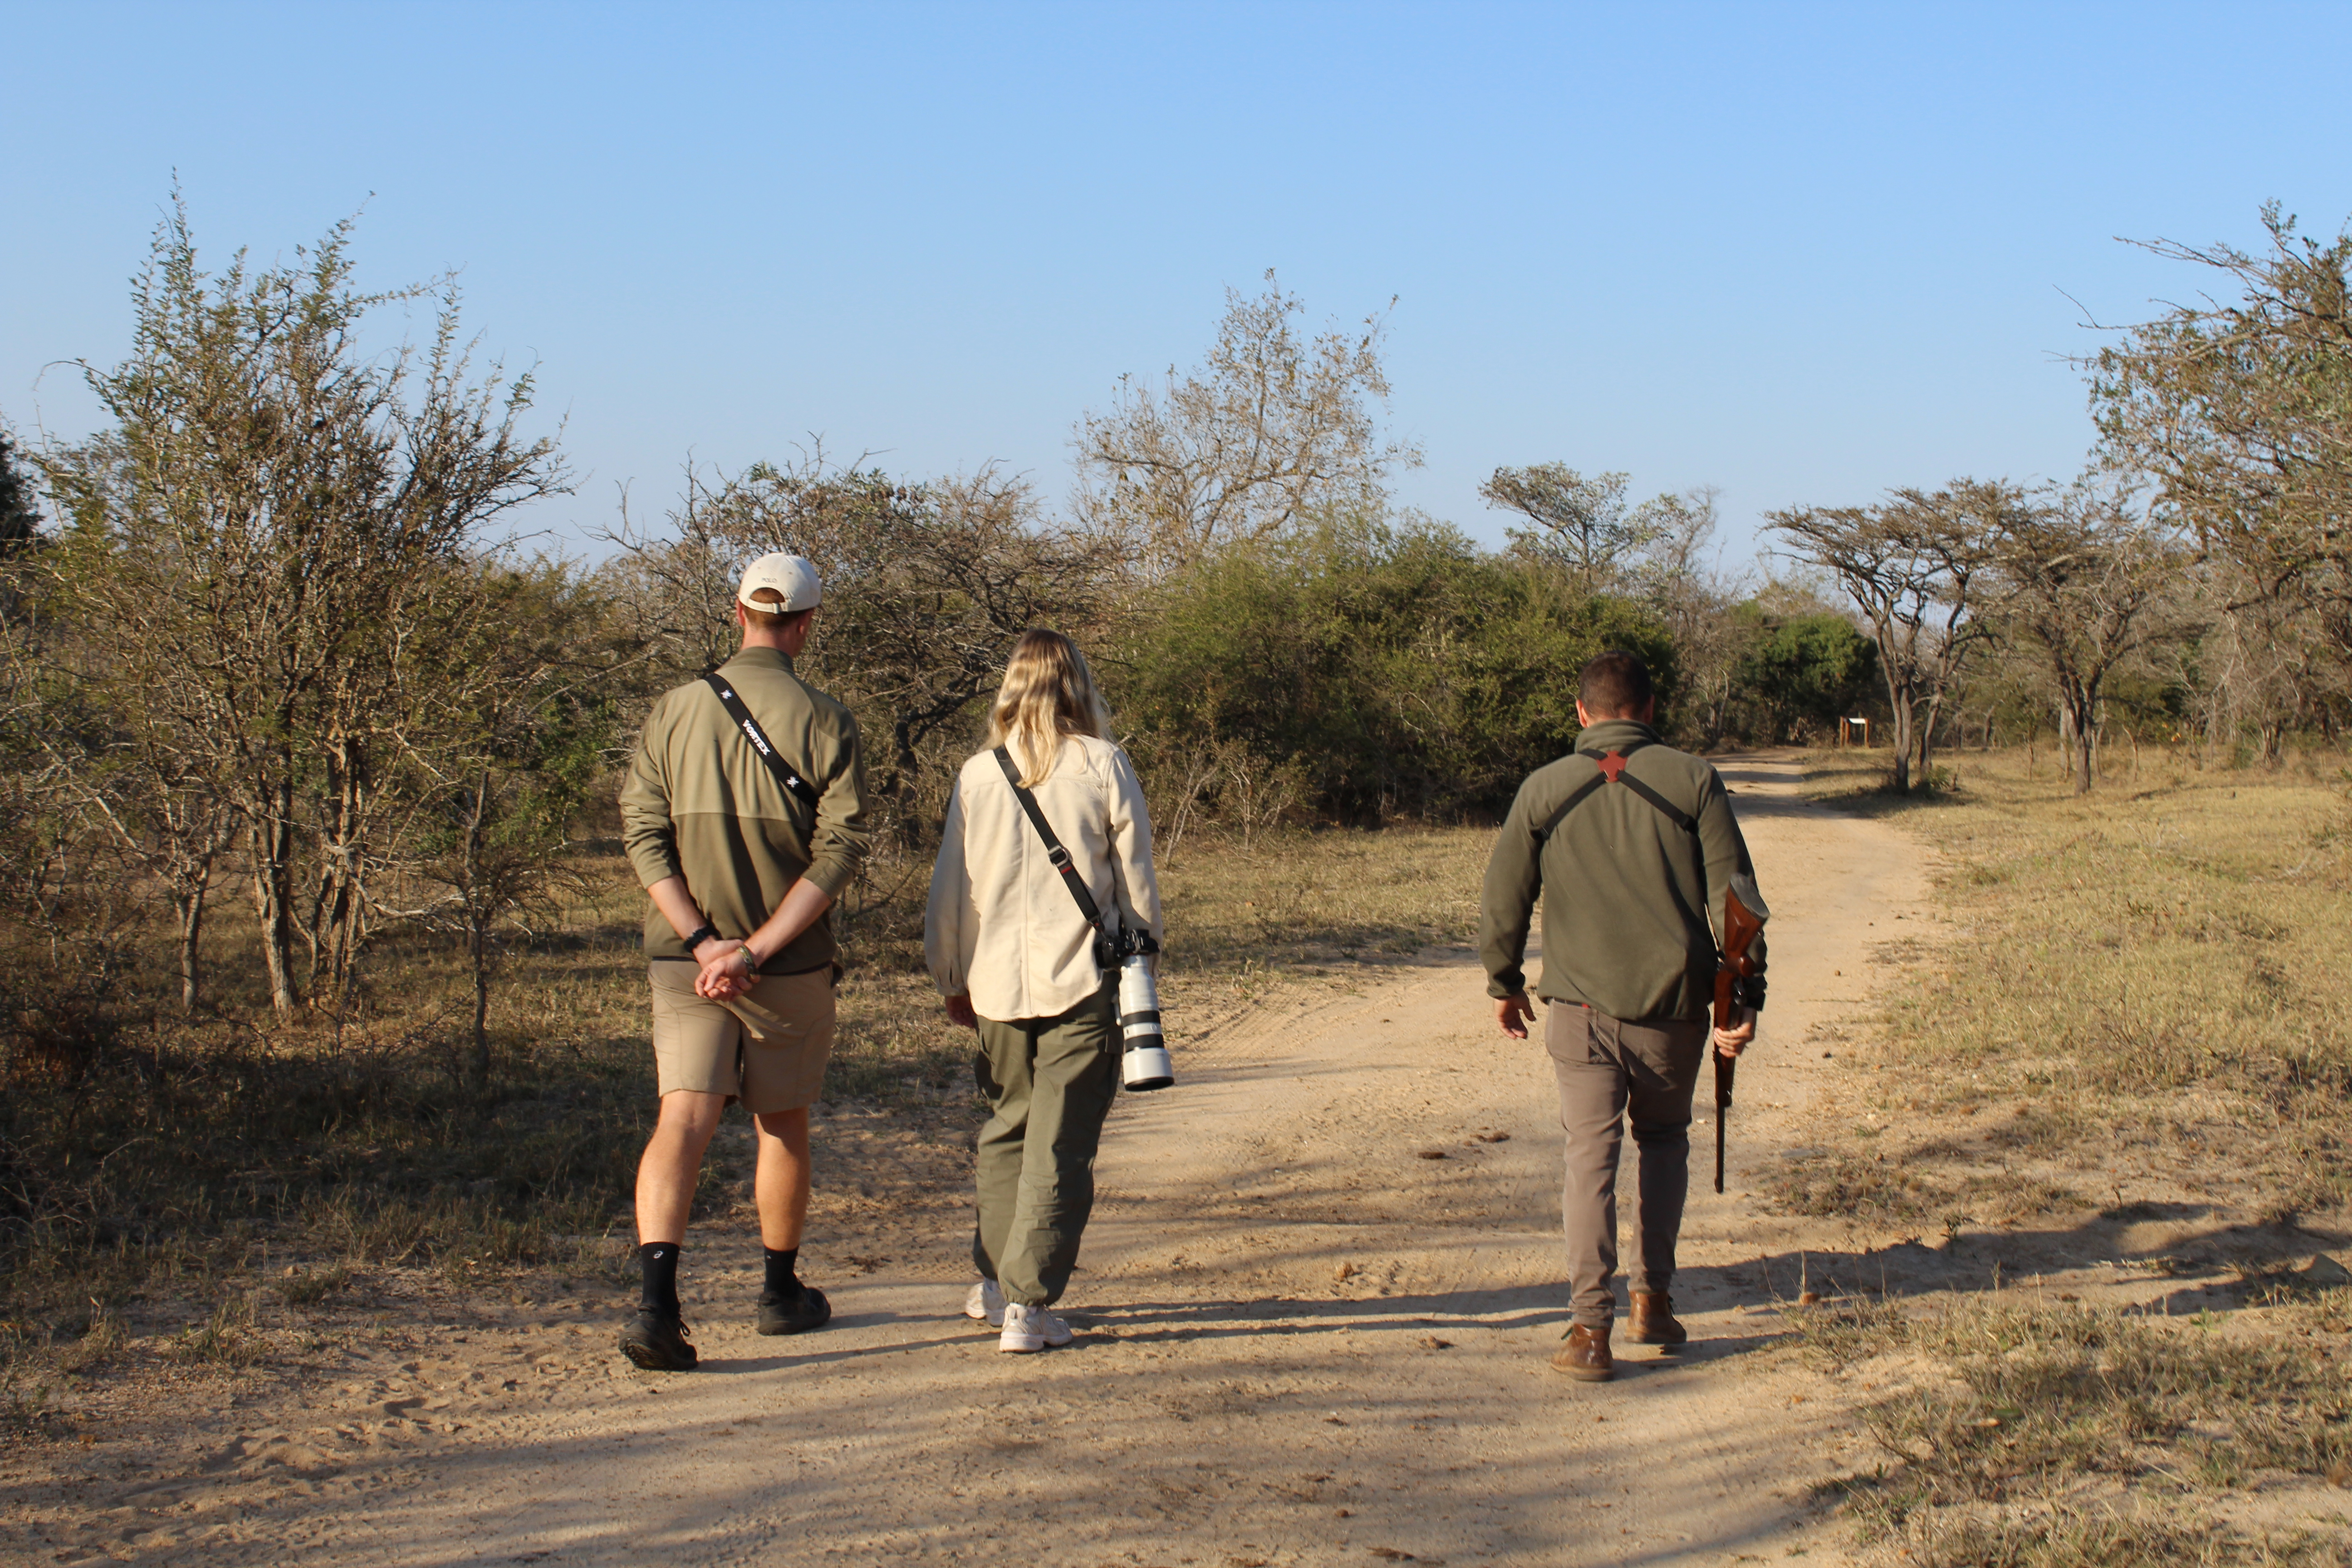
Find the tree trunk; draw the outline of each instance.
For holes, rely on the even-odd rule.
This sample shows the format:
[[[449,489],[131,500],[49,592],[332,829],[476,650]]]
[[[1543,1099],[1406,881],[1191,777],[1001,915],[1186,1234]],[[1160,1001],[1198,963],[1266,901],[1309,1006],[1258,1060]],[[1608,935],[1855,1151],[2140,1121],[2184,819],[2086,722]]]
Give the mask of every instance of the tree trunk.
[[[173,897],[178,930],[179,964],[184,1014],[194,1014],[200,1000],[200,939],[206,905],[212,861],[208,855],[194,868],[190,879],[176,886]]]
[[[475,996],[472,1025],[474,1077],[478,1086],[488,1087],[490,1071],[490,1052],[487,1031],[487,1015],[489,988],[489,960],[486,912],[477,906],[469,912],[470,940]]]
[[[296,1005],[291,952],[291,826],[282,811],[257,816],[248,833],[252,857],[252,886],[273,1010],[282,1018],[290,1016]]]
[[[467,832],[464,894],[467,916],[475,994],[473,1018],[474,1075],[477,1085],[486,1089],[489,1080],[490,1053],[487,1032],[487,1013],[489,990],[488,930],[497,912],[483,886],[483,858],[485,829],[491,787],[490,774],[486,768],[475,789],[472,813]]]
[[[2097,689],[2069,675],[2059,686],[2058,715],[2062,743],[2076,795],[2090,794],[2095,786],[2097,742],[2096,716],[2098,701]]]
[[[1915,722],[1909,694],[1906,690],[1893,702],[1890,717],[1890,738],[1893,752],[1889,786],[1897,794],[1907,793],[1911,786],[1911,767]]]
[[[320,873],[321,884],[317,909],[315,968],[322,958],[327,993],[334,999],[339,1017],[350,995],[358,947],[364,937],[365,817],[368,810],[367,758],[360,742],[346,736],[329,750],[331,817],[323,836]]]
[[[1940,716],[1941,691],[1928,700],[1926,721],[1919,726],[1917,739],[1918,779],[1922,788],[1933,788],[1932,753],[1935,733]]]
[[[910,717],[901,715],[892,725],[896,746],[892,773],[886,787],[898,815],[895,831],[902,843],[914,847],[920,841],[920,824],[917,819],[915,794],[919,764]]]
[[[1910,764],[1915,691],[1912,667],[1899,662],[1899,651],[1890,626],[1883,621],[1875,626],[1875,640],[1879,653],[1880,673],[1889,699],[1890,717],[1889,730],[1893,752],[1889,785],[1895,793],[1907,793],[1910,786]],[[1912,672],[1898,676],[1898,670]]]

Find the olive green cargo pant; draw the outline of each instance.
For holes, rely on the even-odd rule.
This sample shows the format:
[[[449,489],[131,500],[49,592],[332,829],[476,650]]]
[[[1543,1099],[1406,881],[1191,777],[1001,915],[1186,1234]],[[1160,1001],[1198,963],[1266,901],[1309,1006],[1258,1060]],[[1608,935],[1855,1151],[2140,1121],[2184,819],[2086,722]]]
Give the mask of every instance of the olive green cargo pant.
[[[981,1274],[998,1281],[1007,1300],[1031,1306],[1050,1305],[1063,1294],[1076,1262],[1080,1239],[1094,1201],[1094,1167],[1101,1130],[1116,1094],[1119,1044],[1114,984],[1107,984],[1097,995],[1056,1017],[1008,1021],[979,1020],[981,1051],[975,1060],[975,1077],[993,1112],[979,1134],[977,1152],[978,1220],[972,1251]]]

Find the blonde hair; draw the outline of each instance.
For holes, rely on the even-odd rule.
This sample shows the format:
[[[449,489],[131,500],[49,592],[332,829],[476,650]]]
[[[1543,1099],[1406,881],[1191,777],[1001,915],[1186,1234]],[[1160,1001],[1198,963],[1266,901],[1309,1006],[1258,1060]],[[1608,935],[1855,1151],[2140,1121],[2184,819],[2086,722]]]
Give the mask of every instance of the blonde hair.
[[[990,713],[987,745],[1007,747],[1021,770],[1023,785],[1032,788],[1050,775],[1065,736],[1086,735],[1111,739],[1111,716],[1097,690],[1085,658],[1069,638],[1055,631],[1034,628],[1022,636],[1013,651]]]

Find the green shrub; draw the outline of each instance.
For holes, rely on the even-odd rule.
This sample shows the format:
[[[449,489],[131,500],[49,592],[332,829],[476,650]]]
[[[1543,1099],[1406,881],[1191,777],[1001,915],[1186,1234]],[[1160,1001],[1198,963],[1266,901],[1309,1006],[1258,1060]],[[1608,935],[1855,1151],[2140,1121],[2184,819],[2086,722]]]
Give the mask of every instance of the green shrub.
[[[1642,655],[1670,696],[1675,670],[1668,635],[1643,608],[1622,599],[1580,595],[1557,566],[1486,552],[1454,529],[1419,519],[1332,526],[1256,549],[1230,551],[1196,565],[1167,587],[1159,612],[1122,651],[1117,695],[1124,717],[1165,752],[1240,743],[1256,757],[1298,768],[1307,805],[1336,820],[1374,824],[1395,814],[1436,818],[1500,813],[1526,773],[1573,746],[1575,678],[1586,659],[1612,647]]]
[[[1770,627],[1740,664],[1735,681],[1755,704],[1766,732],[1763,738],[1777,744],[1803,734],[1822,732],[1878,695],[1876,649],[1869,640],[1843,615],[1824,613],[1794,616]]]

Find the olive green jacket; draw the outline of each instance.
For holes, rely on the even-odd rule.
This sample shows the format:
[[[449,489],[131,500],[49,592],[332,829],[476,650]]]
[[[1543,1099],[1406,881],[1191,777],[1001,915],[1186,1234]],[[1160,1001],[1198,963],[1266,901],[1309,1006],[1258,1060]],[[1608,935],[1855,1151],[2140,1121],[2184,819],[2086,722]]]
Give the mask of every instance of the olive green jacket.
[[[1725,893],[1734,877],[1753,877],[1748,854],[1720,777],[1706,761],[1663,745],[1647,725],[1612,719],[1590,726],[1578,736],[1576,752],[1538,769],[1523,783],[1492,850],[1484,889],[1480,944],[1491,995],[1501,998],[1528,989],[1522,963],[1538,889],[1543,901],[1543,967],[1536,993],[1549,1001],[1582,1004],[1622,1020],[1696,1020],[1711,1004]],[[1560,817],[1559,812],[1575,789],[1596,777],[1596,758],[1612,750],[1628,754],[1623,770],[1696,823],[1689,832],[1623,784],[1602,784]],[[1761,974],[1766,945],[1759,935],[1750,949]]]
[[[803,684],[786,654],[755,647],[740,652],[720,668],[783,758],[821,794],[814,810],[787,793],[707,685],[698,679],[665,693],[649,712],[620,798],[624,842],[636,875],[647,889],[671,876],[683,877],[698,905],[723,938],[746,939],[771,915],[793,883],[803,877],[835,899],[861,868],[871,845],[856,722],[845,706]],[[838,952],[829,912],[763,964],[765,974],[796,973],[827,965]],[[649,959],[691,959],[679,935],[650,900],[645,924],[645,951]]]

